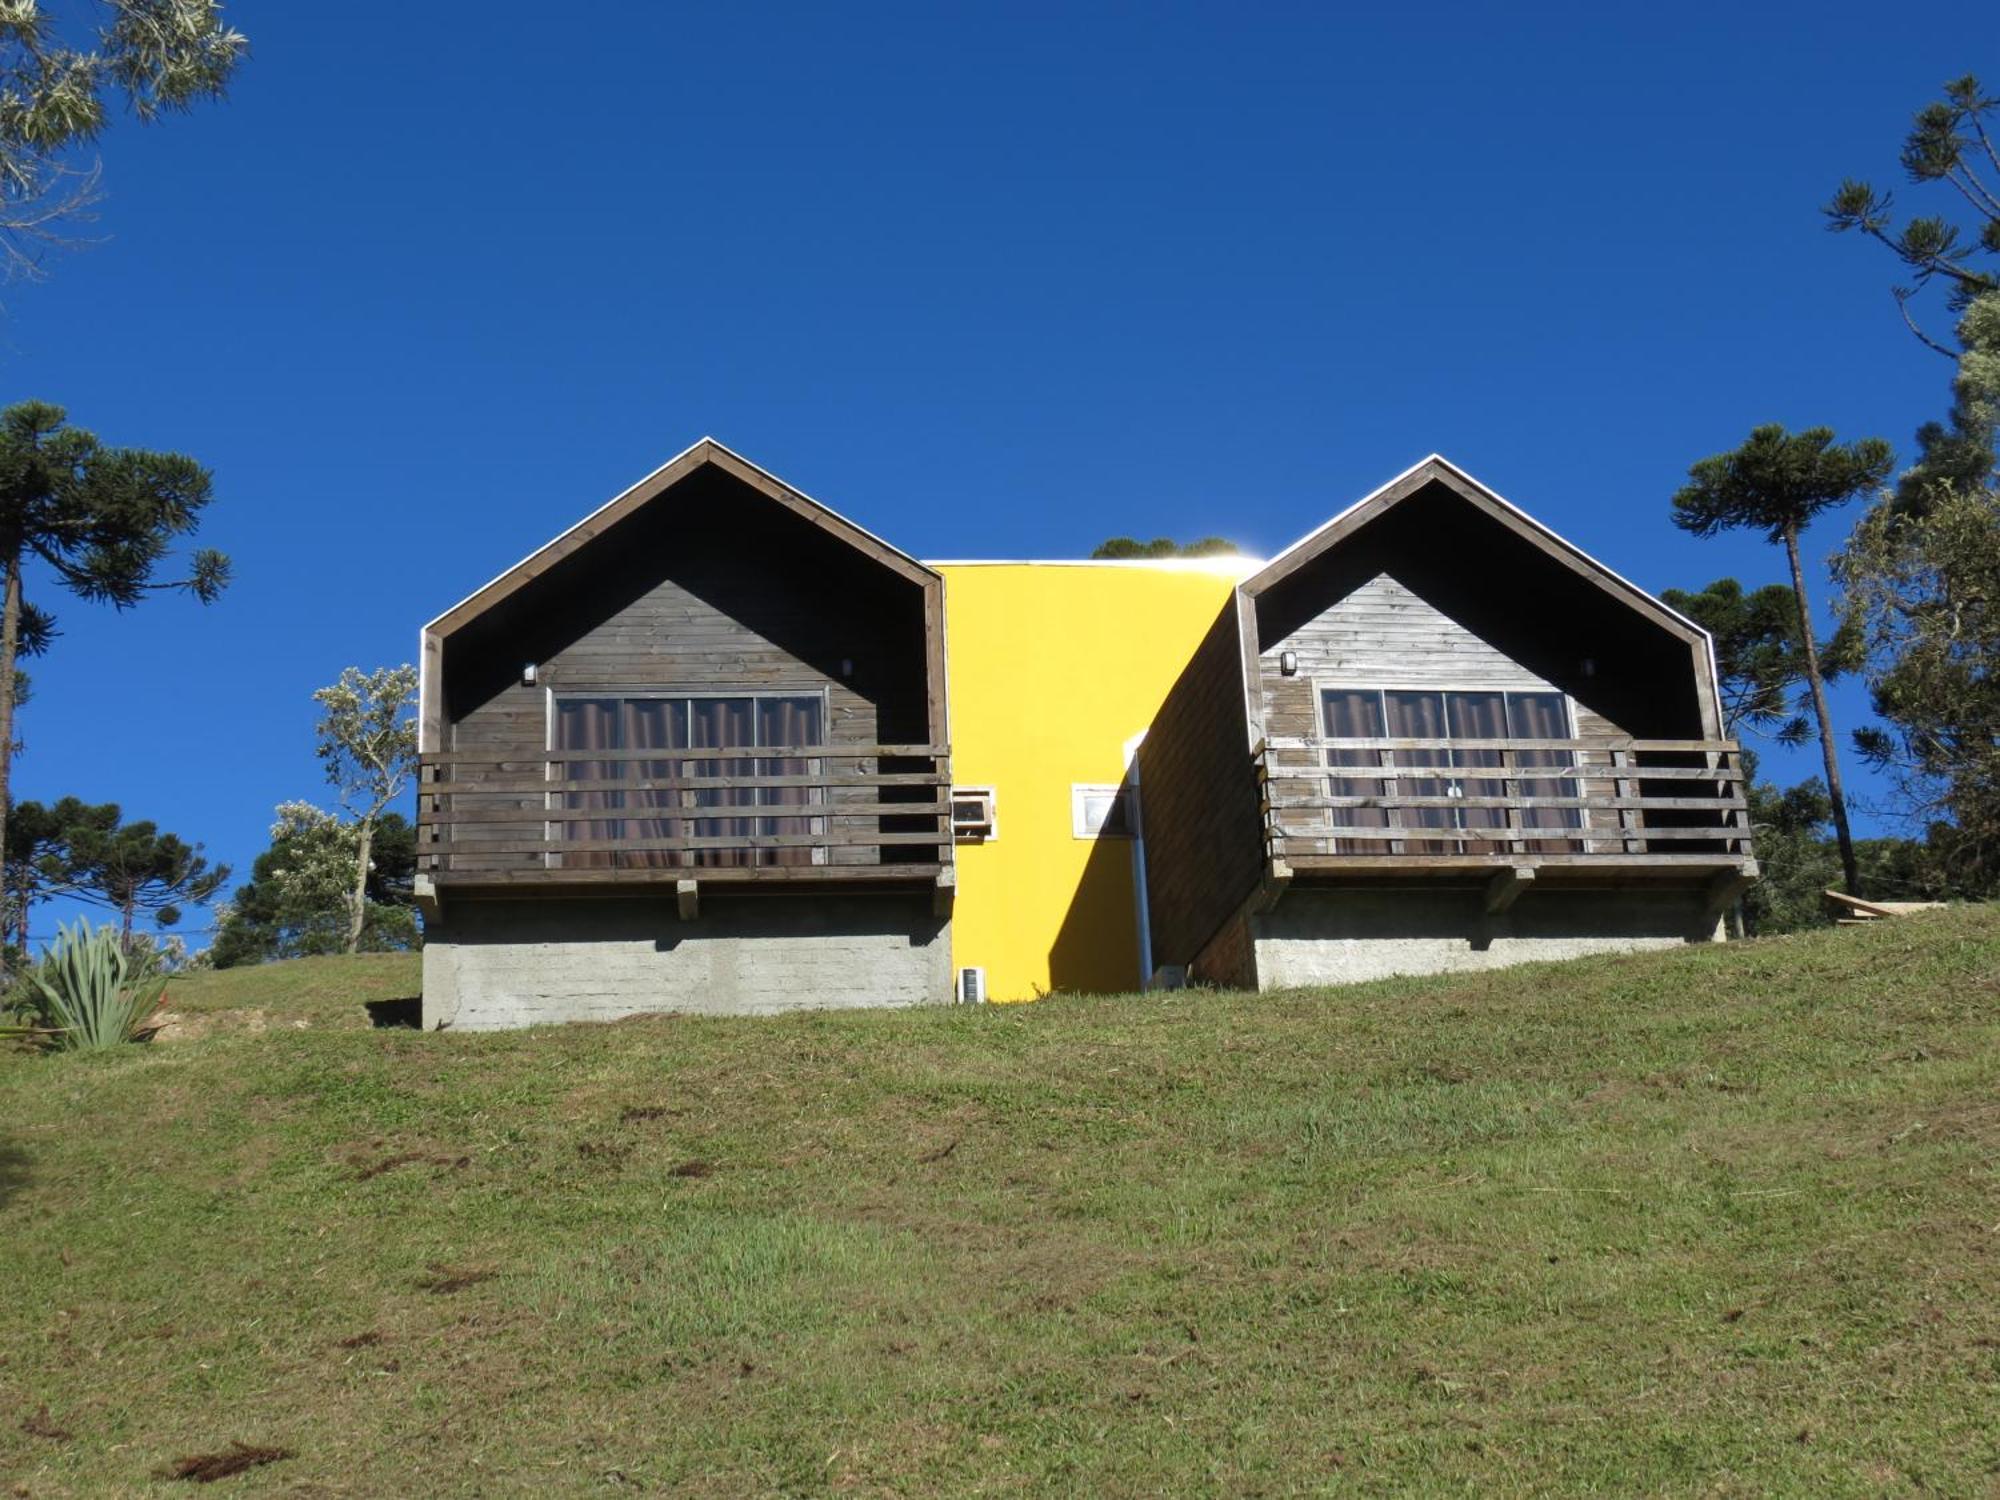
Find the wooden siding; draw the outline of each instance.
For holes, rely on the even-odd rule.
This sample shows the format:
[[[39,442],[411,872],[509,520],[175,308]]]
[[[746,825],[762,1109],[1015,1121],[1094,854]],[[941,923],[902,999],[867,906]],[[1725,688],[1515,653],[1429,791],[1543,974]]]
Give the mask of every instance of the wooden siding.
[[[462,767],[450,806],[455,869],[534,870],[544,865],[541,854],[521,849],[521,823],[503,815],[547,807],[546,795],[514,790],[480,793],[465,788],[483,778],[515,786],[539,769],[547,749],[550,695],[792,693],[824,696],[827,748],[928,743],[944,683],[932,680],[932,588],[904,578],[718,468],[700,469],[588,547],[576,549],[443,640],[440,656],[441,749],[487,761]],[[937,859],[933,849],[892,839],[881,845],[843,844],[824,856],[833,866]],[[921,773],[935,767],[884,757],[855,767],[866,774]],[[875,797],[875,790],[831,785],[824,793],[827,810]],[[884,831],[923,833],[939,827],[936,817],[881,818]],[[882,790],[882,800],[924,802],[924,788]],[[497,846],[489,862],[471,855],[481,841]],[[534,686],[520,681],[527,663],[538,668]]]
[[[1263,848],[1256,776],[1248,735],[1237,596],[1232,596],[1169,694],[1146,737],[1140,753],[1142,803],[1147,853],[1148,890],[1154,955],[1157,964],[1189,964],[1255,888],[1263,872]]]
[[[1264,734],[1268,740],[1317,737],[1320,732],[1318,692],[1321,687],[1383,687],[1561,692],[1561,688],[1533,672],[1386,573],[1382,573],[1261,649],[1258,657]],[[1629,737],[1626,731],[1598,712],[1572,699],[1569,705],[1576,737],[1592,746],[1581,763],[1610,763],[1597,749]],[[1283,766],[1316,766],[1320,758],[1314,751],[1275,750],[1274,763]],[[1592,808],[1584,812],[1588,829],[1617,828],[1616,815]],[[1611,797],[1611,782],[1581,782],[1579,790],[1586,797]],[[1283,675],[1279,654],[1289,650],[1298,654],[1297,675]]]
[[[1277,640],[1261,642],[1260,658],[1267,717],[1286,701],[1284,689],[1304,687],[1309,700],[1313,678],[1328,686],[1385,687],[1476,687],[1555,691],[1549,684],[1384,572]],[[1297,679],[1281,676],[1278,659],[1280,650],[1296,651],[1300,663]],[[1272,735],[1310,732],[1310,714],[1306,728],[1282,727],[1269,716],[1265,728]]]

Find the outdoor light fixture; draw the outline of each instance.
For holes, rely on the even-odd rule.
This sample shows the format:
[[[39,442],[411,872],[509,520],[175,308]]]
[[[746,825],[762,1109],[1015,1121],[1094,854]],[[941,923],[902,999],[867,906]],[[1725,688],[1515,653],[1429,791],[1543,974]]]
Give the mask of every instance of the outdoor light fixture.
[[[531,662],[523,665],[521,672],[522,685],[531,687],[536,685],[538,677],[538,670],[537,665]]]
[[[1586,679],[1593,678],[1595,674],[1596,664],[1594,658],[1585,658],[1580,662],[1582,674]]]
[[[840,666],[841,676],[844,678],[849,678],[853,675],[854,669],[854,662],[850,659],[842,659]]]
[[[1297,675],[1299,664],[1299,660],[1296,651],[1290,650],[1283,650],[1279,656],[1279,662],[1281,674],[1288,677]]]

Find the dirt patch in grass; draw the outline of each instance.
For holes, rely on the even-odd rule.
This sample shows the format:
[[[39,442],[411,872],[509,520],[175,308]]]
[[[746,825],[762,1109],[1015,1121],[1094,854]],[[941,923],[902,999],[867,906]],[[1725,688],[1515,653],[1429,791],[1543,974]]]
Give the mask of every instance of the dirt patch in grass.
[[[624,1107],[619,1113],[619,1123],[628,1124],[653,1122],[673,1117],[684,1111],[672,1107],[659,1105],[636,1105]]]
[[[47,1405],[43,1404],[23,1418],[19,1425],[25,1435],[57,1442],[71,1442],[75,1434],[53,1421]]]
[[[420,1152],[405,1152],[394,1154],[368,1165],[357,1165],[353,1180],[366,1181],[406,1166],[422,1164],[446,1170],[461,1170],[470,1166],[470,1157],[466,1155],[453,1156]]]
[[[430,1275],[418,1279],[418,1287],[434,1295],[447,1295],[456,1293],[497,1278],[498,1272],[490,1269],[476,1268],[456,1268],[434,1263],[429,1269]]]
[[[252,1445],[234,1440],[226,1451],[184,1457],[155,1472],[159,1479],[209,1483],[228,1478],[254,1468],[288,1459],[295,1455],[283,1447]]]
[[[713,1162],[701,1159],[691,1159],[679,1163],[670,1169],[668,1175],[673,1177],[697,1179],[711,1177],[717,1170],[717,1165]]]

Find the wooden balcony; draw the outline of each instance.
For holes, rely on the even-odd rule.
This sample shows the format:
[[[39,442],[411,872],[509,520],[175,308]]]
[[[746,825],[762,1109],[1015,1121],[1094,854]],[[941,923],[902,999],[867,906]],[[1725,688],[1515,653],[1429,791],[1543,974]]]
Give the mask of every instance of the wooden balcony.
[[[566,888],[676,886],[687,909],[696,885],[802,883],[816,886],[951,885],[950,762],[947,748],[932,744],[558,751],[498,757],[483,751],[436,751],[420,757],[418,874],[435,889],[518,888],[540,892]]]
[[[1496,871],[1537,872],[1552,882],[1582,884],[1605,880],[1709,879],[1737,890],[1755,874],[1739,747],[1728,740],[1520,739],[1470,741],[1382,738],[1284,738],[1267,740],[1254,752],[1262,793],[1267,859],[1299,876],[1375,878],[1404,875],[1479,877]]]

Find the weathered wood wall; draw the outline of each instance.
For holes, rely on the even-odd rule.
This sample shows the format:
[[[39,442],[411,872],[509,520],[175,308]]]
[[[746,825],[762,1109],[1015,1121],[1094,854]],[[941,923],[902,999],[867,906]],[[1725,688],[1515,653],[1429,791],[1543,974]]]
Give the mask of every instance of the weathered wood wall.
[[[1187,965],[1256,886],[1263,869],[1262,823],[1245,711],[1242,642],[1239,634],[1236,596],[1232,596],[1168,695],[1140,750],[1140,769],[1154,963]]]
[[[928,681],[923,591],[725,473],[704,469],[446,640],[442,655],[444,748],[516,757],[530,771],[548,745],[548,695],[642,692],[824,692],[827,701],[826,740],[830,745],[927,744],[930,695],[943,687]],[[543,802],[531,794],[458,794],[457,807],[537,809]],[[892,847],[835,850],[842,862],[867,864],[916,856]],[[517,825],[463,827],[456,844],[520,837]],[[495,868],[531,867],[540,855],[493,856]],[[539,669],[535,686],[520,681],[525,662]],[[741,815],[740,809],[717,809],[713,816]]]

